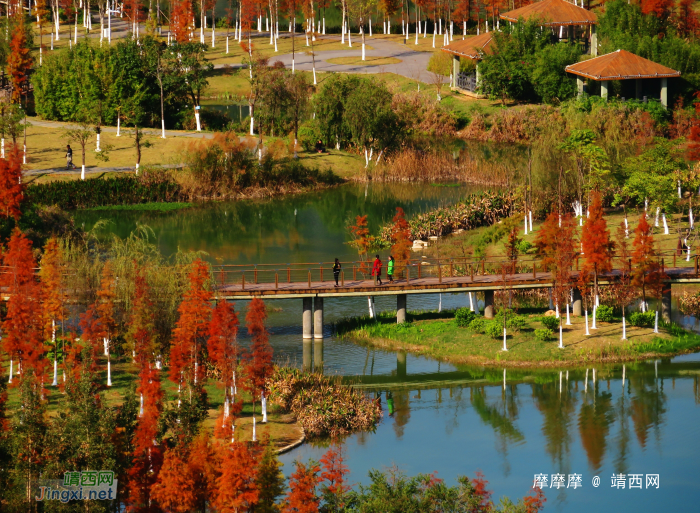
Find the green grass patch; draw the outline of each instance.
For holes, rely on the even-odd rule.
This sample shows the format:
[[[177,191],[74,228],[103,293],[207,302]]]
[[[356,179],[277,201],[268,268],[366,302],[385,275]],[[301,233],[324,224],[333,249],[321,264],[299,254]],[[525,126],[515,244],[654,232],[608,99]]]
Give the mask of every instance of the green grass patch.
[[[525,314],[509,313],[507,319],[507,351],[503,351],[503,317],[499,311],[493,321],[478,317],[468,323],[466,317],[460,320],[455,318],[455,311],[423,312],[407,316],[407,323],[397,324],[394,312],[385,312],[373,319],[364,316],[342,320],[335,325],[336,332],[340,336],[395,350],[406,350],[457,363],[512,364],[520,365],[579,364],[634,360],[644,356],[676,354],[700,350],[700,335],[688,332],[678,325],[661,323],[657,335],[650,326],[627,326],[626,340],[621,340],[622,326],[620,322],[599,322],[597,330],[590,329],[590,335],[586,335],[584,318],[571,318],[572,325],[562,325],[563,349],[559,348],[559,319],[542,316],[525,309]]]
[[[84,209],[88,211],[111,211],[118,210],[141,211],[152,211],[167,212],[189,208],[193,206],[193,203],[183,202],[173,202],[169,203],[161,202],[148,202],[150,203],[137,204],[115,205],[105,205]]]

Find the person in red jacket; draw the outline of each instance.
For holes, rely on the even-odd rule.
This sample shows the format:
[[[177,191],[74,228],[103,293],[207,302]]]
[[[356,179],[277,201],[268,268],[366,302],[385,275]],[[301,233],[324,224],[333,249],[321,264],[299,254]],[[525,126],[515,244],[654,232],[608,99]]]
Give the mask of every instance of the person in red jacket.
[[[372,270],[372,274],[375,278],[375,284],[382,285],[381,275],[382,267],[382,262],[379,257],[379,255],[376,255],[375,261],[374,261]]]

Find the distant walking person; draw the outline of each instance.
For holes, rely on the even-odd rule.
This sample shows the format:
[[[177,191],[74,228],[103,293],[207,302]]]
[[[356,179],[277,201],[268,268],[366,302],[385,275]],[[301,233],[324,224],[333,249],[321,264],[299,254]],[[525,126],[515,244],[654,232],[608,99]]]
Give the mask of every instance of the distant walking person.
[[[375,284],[382,285],[381,275],[382,267],[382,262],[379,257],[379,255],[376,255],[375,262],[374,260],[372,271],[372,276],[374,276],[375,280]]]
[[[69,169],[75,169],[75,167],[72,160],[73,158],[73,152],[70,146],[71,145],[67,145],[66,152],[66,158],[67,164],[66,168]]]
[[[395,261],[393,256],[389,256],[389,258],[387,266],[387,275],[389,282],[393,283],[393,278]]]
[[[333,273],[335,281],[335,287],[338,287],[339,276],[341,271],[341,265],[338,258],[335,258],[335,261],[333,267]]]

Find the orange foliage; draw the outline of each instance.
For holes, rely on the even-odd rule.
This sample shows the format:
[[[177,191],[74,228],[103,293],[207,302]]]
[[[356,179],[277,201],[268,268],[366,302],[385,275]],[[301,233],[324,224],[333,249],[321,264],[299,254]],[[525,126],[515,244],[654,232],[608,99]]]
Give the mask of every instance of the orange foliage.
[[[167,513],[185,513],[195,510],[196,502],[196,486],[193,474],[181,447],[176,447],[165,452],[162,466],[158,475],[158,479],[152,490],[152,498],[158,502],[160,507]]]
[[[404,210],[397,206],[395,215],[392,220],[393,222],[391,236],[392,245],[391,250],[392,255],[396,260],[397,266],[394,273],[400,273],[405,266],[409,259],[412,245],[411,238],[411,233],[409,225],[405,218]]]
[[[63,284],[63,255],[56,239],[53,237],[49,239],[44,247],[44,252],[41,263],[41,282],[43,290],[43,302],[45,337],[49,338],[52,336],[56,321],[63,318],[64,314],[64,303],[66,299]]]
[[[595,292],[597,295],[597,282],[599,273],[609,271],[612,267],[612,260],[614,245],[610,238],[610,233],[603,215],[601,194],[597,191],[593,191],[591,195],[592,200],[589,206],[589,214],[584,224],[581,239],[585,261],[582,274],[583,278],[587,280],[588,275],[593,271],[595,283]]]
[[[349,468],[344,464],[343,453],[343,444],[335,442],[329,448],[320,460],[322,470],[320,478],[327,482],[326,488],[331,493],[342,500],[342,496],[352,488],[345,484],[347,475],[349,474]],[[338,507],[342,508],[344,506],[339,500]]]
[[[190,35],[193,29],[191,24],[193,19],[192,2],[189,0],[175,0],[173,4],[172,21],[172,27],[175,39],[179,43],[185,43],[190,41]]]
[[[700,91],[695,92],[695,115],[691,121],[690,133],[688,137],[692,143],[689,146],[689,157],[694,160],[700,160]]]
[[[269,334],[265,327],[265,323],[267,316],[266,306],[262,300],[256,297],[250,302],[246,316],[246,323],[248,332],[252,337],[252,342],[246,368],[247,381],[248,387],[251,392],[253,399],[253,404],[255,404],[259,394],[264,388],[266,380],[270,375],[273,367],[272,362],[273,351],[269,343]]]
[[[353,237],[355,245],[356,245],[361,263],[360,272],[365,273],[369,272],[369,269],[367,265],[367,256],[370,244],[369,235],[369,230],[367,227],[367,215],[363,216],[356,216],[355,225],[351,225],[349,229]]]
[[[34,272],[36,265],[31,248],[31,243],[18,228],[14,229],[3,257],[3,264],[6,268],[2,277],[2,284],[10,295],[7,305],[5,320],[2,324],[2,348],[9,356],[19,360],[23,376],[26,370],[34,370],[38,376],[42,376],[47,361],[42,358],[43,346],[41,314],[40,291]]]
[[[673,5],[673,0],[642,0],[641,3],[642,14],[652,14],[660,19],[667,19],[671,12]]]
[[[32,65],[33,60],[30,53],[29,45],[22,15],[18,13],[13,24],[9,55],[7,61],[7,72],[11,79],[12,87],[11,102],[20,103],[22,89],[27,79],[28,72]]]
[[[234,442],[224,447],[221,465],[221,474],[216,481],[216,490],[211,502],[218,513],[238,513],[251,510],[259,501],[259,492],[256,485],[257,471],[255,454],[247,444],[242,442]]]
[[[282,513],[315,513],[319,511],[319,500],[315,493],[316,487],[320,482],[319,475],[320,469],[317,465],[310,463],[306,465],[297,461],[295,463],[295,472],[290,476],[289,485],[290,489],[285,498],[282,508]]]
[[[20,205],[24,195],[25,186],[21,181],[22,161],[18,150],[15,148],[9,155],[7,159],[0,159],[0,217],[7,218],[11,216],[18,220],[21,215]]]
[[[200,383],[204,377],[204,371],[202,351],[207,333],[211,314],[210,302],[212,295],[207,283],[210,277],[208,266],[199,258],[193,262],[188,276],[189,286],[178,309],[179,317],[174,332],[170,355],[170,378],[174,383],[179,383],[183,380],[188,383]],[[195,368],[197,373],[195,377]]]
[[[633,272],[632,273],[632,284],[641,289],[642,298],[646,303],[646,294],[648,290],[656,296],[660,296],[663,276],[656,254],[652,232],[652,228],[647,222],[645,213],[643,213],[635,230],[635,238],[633,242],[632,261]]]
[[[576,254],[575,221],[569,214],[561,217],[561,229],[559,225],[559,217],[557,213],[551,212],[538,232],[535,243],[539,255],[543,257],[543,265],[551,271],[555,282],[554,295],[556,302],[560,305],[565,305],[569,287],[571,265]]]
[[[524,497],[524,502],[526,509],[526,513],[537,513],[544,508],[544,504],[547,500],[542,489],[538,488],[534,488]]]

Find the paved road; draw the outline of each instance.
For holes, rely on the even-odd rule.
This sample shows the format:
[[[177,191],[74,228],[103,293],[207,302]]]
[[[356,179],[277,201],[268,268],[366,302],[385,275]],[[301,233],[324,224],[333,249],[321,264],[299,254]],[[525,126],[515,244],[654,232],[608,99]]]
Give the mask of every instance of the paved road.
[[[354,35],[353,40],[353,47],[346,50],[320,51],[316,53],[316,70],[326,72],[361,73],[373,74],[380,73],[394,73],[415,80],[429,82],[431,77],[427,69],[428,62],[433,53],[427,52],[415,51],[409,41],[408,46],[375,37],[366,37],[366,44],[374,48],[366,51],[366,56],[379,57],[393,57],[401,60],[401,63],[377,66],[367,65],[347,65],[333,64],[326,61],[330,59],[341,57],[361,57],[361,37]],[[304,53],[295,53],[295,69],[311,71],[313,67],[312,56]],[[291,68],[292,53],[270,59],[274,61],[280,61]],[[340,36],[321,36],[322,38],[340,40]],[[310,47],[301,46],[302,52],[310,49]]]

